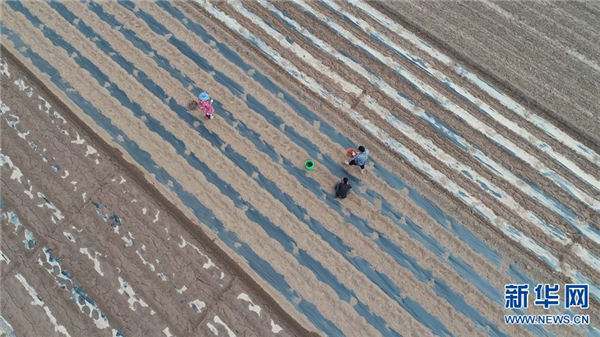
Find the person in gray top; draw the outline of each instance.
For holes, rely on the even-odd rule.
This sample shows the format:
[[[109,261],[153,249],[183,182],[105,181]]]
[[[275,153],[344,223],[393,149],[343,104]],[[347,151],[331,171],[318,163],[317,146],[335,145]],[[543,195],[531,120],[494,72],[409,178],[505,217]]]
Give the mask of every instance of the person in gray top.
[[[360,171],[362,175],[363,174],[365,166],[368,160],[369,156],[369,152],[365,147],[361,145],[358,149],[359,153],[358,154],[354,156],[353,160],[346,162],[346,165],[355,165],[360,167]]]

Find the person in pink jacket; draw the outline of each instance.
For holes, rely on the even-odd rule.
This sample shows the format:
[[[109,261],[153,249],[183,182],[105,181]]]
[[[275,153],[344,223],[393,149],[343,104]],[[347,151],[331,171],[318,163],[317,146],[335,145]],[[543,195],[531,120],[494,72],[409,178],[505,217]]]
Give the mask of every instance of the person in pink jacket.
[[[206,92],[202,92],[198,97],[198,101],[201,109],[204,112],[207,119],[212,119],[213,117],[214,109],[212,103],[213,101]]]

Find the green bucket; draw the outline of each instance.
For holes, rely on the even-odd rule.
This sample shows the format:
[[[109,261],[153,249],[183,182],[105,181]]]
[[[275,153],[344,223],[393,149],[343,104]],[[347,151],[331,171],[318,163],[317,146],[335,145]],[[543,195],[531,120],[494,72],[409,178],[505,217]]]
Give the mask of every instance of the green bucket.
[[[305,162],[305,168],[308,170],[313,170],[314,166],[314,162],[310,159]]]

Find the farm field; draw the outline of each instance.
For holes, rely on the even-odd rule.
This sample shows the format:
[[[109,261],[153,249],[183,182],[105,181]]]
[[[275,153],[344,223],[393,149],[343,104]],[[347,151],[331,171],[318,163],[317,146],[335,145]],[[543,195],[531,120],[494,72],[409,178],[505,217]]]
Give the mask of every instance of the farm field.
[[[9,336],[270,336],[328,335],[333,336],[595,336],[600,334],[600,163],[597,47],[584,47],[584,40],[598,39],[600,29],[574,31],[577,24],[595,27],[596,4],[563,2],[545,6],[503,3],[439,6],[429,2],[300,1],[126,1],[2,2],[0,78],[2,83],[1,104],[0,330]],[[566,309],[563,304],[547,308],[533,304],[536,284],[589,284],[589,308]],[[589,315],[589,325],[506,325],[505,315]],[[505,309],[505,284],[527,284],[531,292],[527,309]],[[355,166],[344,165],[344,152],[363,144],[371,155],[363,173]],[[200,110],[187,108],[203,90],[213,98],[214,119],[206,119]],[[348,199],[337,199],[333,187],[345,176],[352,186]],[[493,42],[485,43],[494,26],[502,27]],[[522,39],[511,37],[510,28],[523,30]],[[518,53],[517,49],[541,59],[536,63]],[[434,22],[436,17],[447,21],[446,31]],[[309,158],[316,163],[311,171],[303,166]],[[503,14],[485,26],[485,17]],[[540,47],[528,50],[528,40]]]

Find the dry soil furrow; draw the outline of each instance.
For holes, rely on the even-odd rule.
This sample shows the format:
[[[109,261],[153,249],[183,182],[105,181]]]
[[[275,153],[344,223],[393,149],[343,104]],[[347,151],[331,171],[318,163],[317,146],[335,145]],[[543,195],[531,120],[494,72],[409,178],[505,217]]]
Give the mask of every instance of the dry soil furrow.
[[[556,51],[538,38],[535,46],[531,45],[527,40],[536,39],[522,29],[517,35],[511,28],[511,23],[497,16],[492,15],[483,5],[475,3],[473,6],[465,6],[459,3],[457,10],[474,19],[474,23],[479,23],[480,27],[485,27],[479,31],[478,39],[482,41],[485,39],[491,43],[490,47],[501,48],[505,51],[503,55],[507,55],[510,53],[517,62],[523,63],[527,57],[522,48],[527,48],[524,50],[534,50],[538,53],[553,55],[553,58],[541,58],[535,63],[530,66],[533,71],[544,71],[556,78],[560,78],[566,85],[571,85],[583,84],[582,90],[578,91],[570,90],[565,93],[579,105],[583,107],[593,104],[594,90],[593,88],[597,85],[591,73],[577,67],[571,68],[567,68],[563,65],[571,63],[569,59]],[[494,25],[494,29],[488,28],[482,25],[484,20],[489,20],[490,16]],[[552,69],[552,72],[547,72],[548,69]],[[554,89],[547,88],[549,91]],[[520,44],[521,48],[517,47]]]
[[[569,17],[575,21],[579,21],[577,25],[582,25],[587,24],[588,28],[593,28],[588,32],[593,33],[598,33],[593,29],[596,28],[598,23],[596,19],[598,14],[600,10],[597,5],[594,1],[583,1],[579,2],[571,2],[557,3],[557,8],[559,9]]]
[[[598,52],[597,47],[600,40],[598,35],[594,36],[594,29],[582,29],[581,25],[575,27],[571,27],[565,22],[569,17],[563,13],[558,13],[558,7],[551,8],[546,4],[541,5],[518,3],[497,2],[492,4],[492,8],[498,8],[500,13],[507,16],[509,19],[518,21],[527,26],[526,28],[554,45],[554,49],[563,50],[585,64],[589,65],[591,70],[600,71],[597,63],[593,59],[593,55]],[[562,23],[558,20],[564,20]]]
[[[593,107],[587,107],[583,110],[576,105],[572,99],[566,100],[566,96],[571,97],[571,94],[561,95],[542,95],[540,88],[547,90],[550,85],[565,93],[571,90],[565,87],[561,77],[560,82],[550,76],[551,72],[532,70],[533,65],[531,60],[547,57],[533,52],[527,52],[528,59],[522,63],[499,63],[488,56],[497,54],[479,52],[486,49],[475,49],[473,26],[474,20],[462,20],[467,23],[461,33],[461,41],[459,45],[457,38],[448,35],[452,30],[441,30],[435,27],[443,27],[438,23],[443,20],[445,28],[452,18],[457,15],[456,6],[449,6],[441,12],[431,4],[419,4],[418,11],[414,3],[407,3],[401,8],[387,5],[378,7],[389,15],[394,16],[402,15],[401,20],[410,23],[413,28],[418,21],[419,29],[426,32],[429,37],[435,36],[436,41],[444,40],[443,44],[461,54],[460,58],[474,59],[476,67],[489,69],[489,73],[505,87],[534,104],[538,104],[545,112],[584,135],[583,139],[587,137],[593,139],[591,146],[598,147],[592,143],[598,141],[597,132],[593,131],[596,123],[592,123],[587,111],[593,111]],[[578,89],[582,86],[576,83],[571,88]],[[532,77],[539,78],[538,82],[533,83]],[[575,115],[580,118],[568,118]],[[431,24],[435,21],[435,26]],[[502,50],[506,46],[501,46]]]

